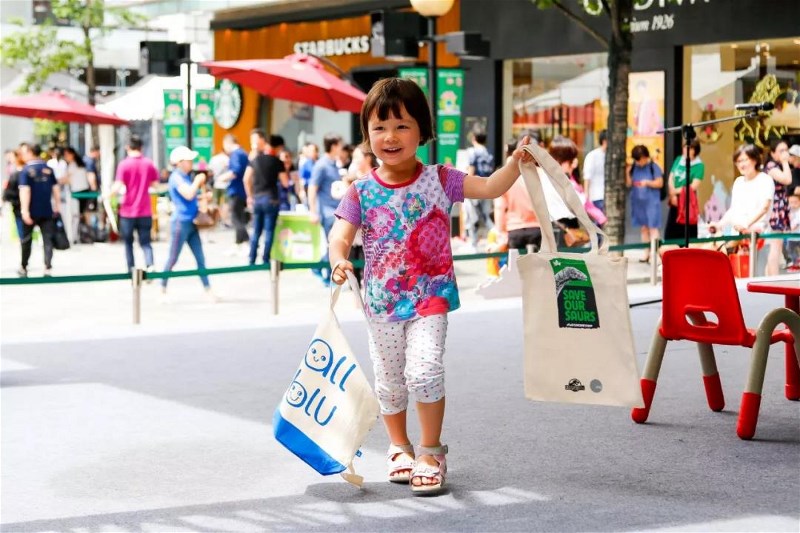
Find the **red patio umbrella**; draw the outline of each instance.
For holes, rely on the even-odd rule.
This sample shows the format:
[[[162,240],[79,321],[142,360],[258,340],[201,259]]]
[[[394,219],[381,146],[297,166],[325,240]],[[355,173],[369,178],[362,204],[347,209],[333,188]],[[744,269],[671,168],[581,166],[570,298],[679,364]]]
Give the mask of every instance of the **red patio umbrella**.
[[[88,104],[70,98],[58,92],[53,91],[4,99],[0,103],[0,114],[31,118],[37,118],[57,121],[96,124],[125,125],[129,122],[114,115],[103,112]]]
[[[281,59],[214,61],[202,63],[214,77],[227,79],[256,90],[265,96],[318,106],[337,111],[349,111],[358,114],[367,94],[327,71],[318,59],[304,54],[293,54]]]

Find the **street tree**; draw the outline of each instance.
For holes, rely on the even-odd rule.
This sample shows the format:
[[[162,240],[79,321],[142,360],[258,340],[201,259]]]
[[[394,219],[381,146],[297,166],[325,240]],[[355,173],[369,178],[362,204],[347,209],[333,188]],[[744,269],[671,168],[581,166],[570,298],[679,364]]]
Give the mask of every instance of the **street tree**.
[[[24,93],[40,91],[52,73],[68,73],[77,77],[82,70],[87,88],[88,102],[93,106],[96,102],[95,42],[115,29],[144,27],[147,19],[143,15],[118,6],[107,6],[104,0],[53,0],[51,6],[53,18],[81,29],[80,40],[69,40],[59,36],[57,27],[51,19],[32,27],[18,18],[11,22],[19,27],[18,31],[4,35],[0,41],[0,57],[4,66],[22,70],[25,80],[19,90]],[[98,146],[97,127],[92,126],[92,144]]]
[[[608,129],[608,145],[605,168],[605,203],[608,220],[605,228],[612,245],[620,244],[624,242],[627,189],[625,185],[627,122],[629,91],[628,87],[633,45],[633,41],[630,23],[633,13],[634,3],[641,3],[641,0],[530,0],[540,9],[555,8],[577,24],[608,51],[607,63],[609,71],[608,98],[609,106]],[[610,31],[608,35],[604,35],[594,29],[578,14],[582,11],[595,16],[604,16],[610,21]]]

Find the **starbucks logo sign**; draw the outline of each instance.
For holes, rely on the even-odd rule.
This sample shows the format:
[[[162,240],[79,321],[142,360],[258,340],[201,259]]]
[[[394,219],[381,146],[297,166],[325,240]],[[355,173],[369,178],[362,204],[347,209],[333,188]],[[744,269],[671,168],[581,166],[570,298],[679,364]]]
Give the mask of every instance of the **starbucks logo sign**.
[[[242,92],[239,85],[228,80],[221,80],[216,88],[214,96],[214,117],[217,123],[222,127],[226,129],[232,128],[239,120],[242,108]]]

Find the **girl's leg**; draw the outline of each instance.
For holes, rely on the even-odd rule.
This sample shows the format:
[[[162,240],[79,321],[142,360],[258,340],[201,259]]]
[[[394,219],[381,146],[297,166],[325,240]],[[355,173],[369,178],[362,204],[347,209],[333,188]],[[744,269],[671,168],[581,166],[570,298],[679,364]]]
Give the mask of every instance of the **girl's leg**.
[[[644,243],[650,243],[650,229],[645,226],[641,226],[641,241]],[[650,257],[650,249],[649,247],[645,249],[644,256],[644,261],[649,261]]]
[[[770,239],[769,242],[770,249],[765,270],[765,276],[771,276],[778,275],[780,271],[780,264],[782,253],[783,240],[777,239]]]
[[[392,444],[400,445],[409,444],[406,425],[406,412],[408,400],[408,393],[404,374],[406,342],[405,337],[405,323],[370,323],[369,347],[375,378],[375,390],[381,409],[381,413]]]
[[[436,447],[441,445],[440,439],[441,435],[445,406],[445,398],[443,397],[436,402],[428,403],[418,401],[417,406],[421,429],[420,446],[427,447]],[[430,456],[422,456],[425,458]]]
[[[382,418],[391,444],[399,446],[410,445],[407,429],[407,409],[408,395],[404,373],[405,365],[405,323],[370,323],[369,348],[375,376],[375,390],[381,409]],[[409,476],[414,453],[403,452],[390,455],[389,460],[390,481]],[[408,464],[409,468],[403,469],[396,465]]]
[[[437,447],[441,445],[440,441],[445,407],[444,369],[443,360],[448,321],[446,313],[425,317],[409,322],[406,334],[407,347],[406,352],[406,378],[409,391],[415,393],[421,430],[420,445],[424,447]],[[431,455],[422,455],[417,457],[417,461],[435,467],[440,463]],[[436,483],[436,479],[422,477],[411,480],[415,485]]]

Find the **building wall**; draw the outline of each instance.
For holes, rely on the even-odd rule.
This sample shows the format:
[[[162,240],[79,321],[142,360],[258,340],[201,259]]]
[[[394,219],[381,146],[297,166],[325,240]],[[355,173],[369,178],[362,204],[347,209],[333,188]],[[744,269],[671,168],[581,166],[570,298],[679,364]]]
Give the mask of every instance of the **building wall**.
[[[357,36],[369,36],[371,32],[370,15],[365,15],[354,17],[275,24],[251,30],[217,29],[214,35],[215,60],[254,59],[280,58],[296,52],[296,43],[300,43]],[[243,87],[242,113],[238,122],[230,131],[215,127],[215,146],[220,146],[222,137],[227,133],[232,133],[241,140],[247,138],[251,129],[257,125],[264,127],[260,120],[262,105],[260,95],[255,89]],[[345,72],[363,68],[386,66],[393,69],[396,65],[387,63],[385,58],[372,56],[370,52],[356,54],[325,56]],[[457,2],[453,9],[437,21],[437,34],[458,30],[460,24],[460,14]],[[329,118],[327,110],[315,109],[315,114],[323,124],[316,127],[322,136],[326,131],[326,123],[330,125],[327,129],[343,127],[342,118]],[[446,52],[442,42],[438,47],[437,64],[442,67],[459,66],[458,58]],[[427,50],[424,46],[420,51],[418,63],[427,64]],[[268,116],[273,116],[273,107],[268,103]],[[350,114],[339,113],[336,115],[347,115],[347,120],[351,120]],[[361,139],[349,139],[354,143]],[[370,87],[361,87],[366,91]]]
[[[667,123],[681,124],[682,101],[680,89],[683,82],[683,66],[682,51],[684,45],[776,37],[791,37],[799,34],[800,4],[797,0],[772,0],[768,3],[758,0],[683,0],[679,3],[665,0],[646,0],[634,13],[633,21],[640,30],[647,26],[647,31],[637,31],[634,37],[633,71],[665,70]],[[489,115],[489,144],[500,154],[504,137],[502,106],[495,101],[503,96],[502,61],[508,59],[561,56],[605,51],[602,45],[591,37],[584,29],[555,9],[540,10],[528,0],[504,0],[492,17],[486,17],[484,0],[461,0],[461,28],[466,31],[479,31],[491,44],[491,58],[480,62],[465,62],[464,116],[485,115],[493,108],[498,109],[496,116]],[[607,16],[589,16],[574,2],[575,11],[590,27],[602,35],[610,34]],[[670,161],[679,141],[675,139],[666,145],[667,157]]]

